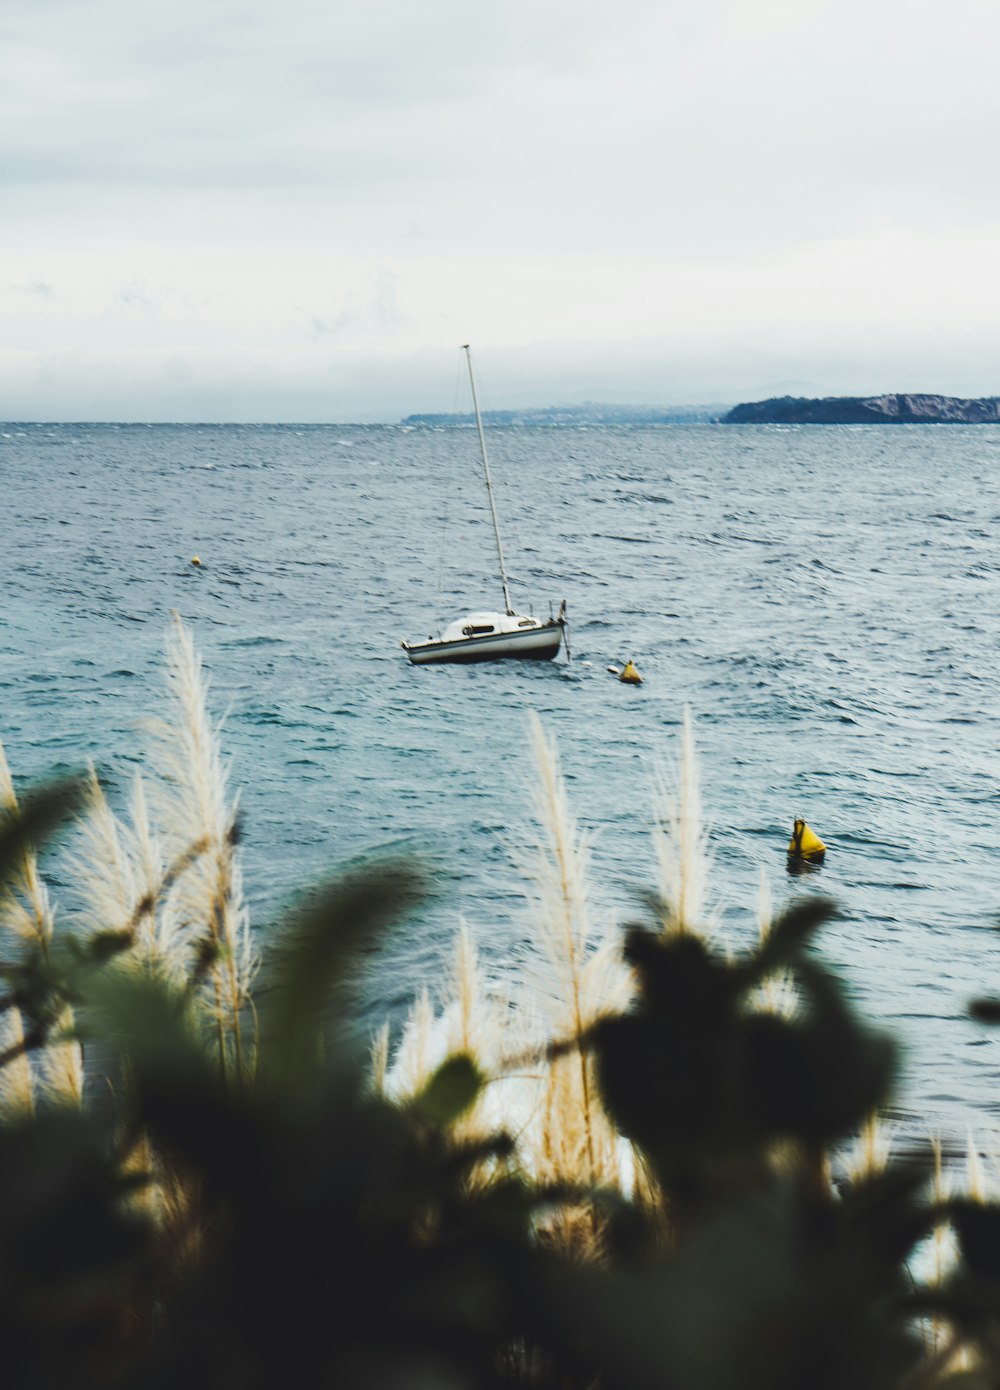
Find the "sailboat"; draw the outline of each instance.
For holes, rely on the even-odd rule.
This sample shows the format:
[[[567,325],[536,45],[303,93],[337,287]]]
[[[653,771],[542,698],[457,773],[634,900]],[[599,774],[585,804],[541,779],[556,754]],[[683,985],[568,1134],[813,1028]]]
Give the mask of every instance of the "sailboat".
[[[424,642],[400,642],[412,664],[481,662],[512,658],[539,660],[550,660],[558,654],[566,624],[566,602],[562,601],[557,616],[545,620],[517,613],[512,606],[486,445],[469,343],[462,346],[466,356],[484,477],[494,532],[504,604],[504,612],[476,611],[452,621],[437,637],[431,636]]]

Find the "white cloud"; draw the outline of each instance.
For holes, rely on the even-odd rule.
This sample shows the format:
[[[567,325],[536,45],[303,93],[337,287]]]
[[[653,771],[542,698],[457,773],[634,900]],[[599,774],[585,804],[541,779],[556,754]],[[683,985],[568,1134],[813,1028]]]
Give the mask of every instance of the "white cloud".
[[[1000,13],[984,0],[956,0],[947,14],[919,0],[754,0],[666,3],[655,0],[524,0],[473,9],[461,0],[379,0],[362,7],[339,0],[180,0],[156,8],[126,0],[6,0],[0,19],[0,119],[8,133],[2,241],[6,283],[2,336],[25,415],[77,401],[70,414],[171,411],[307,409],[311,418],[401,415],[434,378],[421,368],[469,337],[496,354],[506,402],[634,391],[645,398],[750,390],[755,381],[800,376],[862,389],[892,386],[984,391],[998,307],[991,254],[1000,225],[1000,195],[991,174],[999,98],[993,68]]]

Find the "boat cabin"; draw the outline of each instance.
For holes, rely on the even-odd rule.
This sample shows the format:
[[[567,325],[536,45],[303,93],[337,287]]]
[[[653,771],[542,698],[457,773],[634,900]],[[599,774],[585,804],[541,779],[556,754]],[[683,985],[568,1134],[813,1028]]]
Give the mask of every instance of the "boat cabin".
[[[512,633],[520,630],[537,628],[542,625],[539,619],[517,614],[505,614],[493,612],[474,612],[452,622],[441,634],[441,641],[458,641],[464,638],[487,636],[502,633]]]

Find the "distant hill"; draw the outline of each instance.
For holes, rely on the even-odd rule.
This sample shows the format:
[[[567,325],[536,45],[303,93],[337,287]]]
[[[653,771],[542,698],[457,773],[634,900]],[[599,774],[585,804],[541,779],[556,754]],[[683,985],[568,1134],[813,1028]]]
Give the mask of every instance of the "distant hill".
[[[722,416],[722,422],[733,424],[786,423],[845,424],[954,423],[1000,423],[1000,397],[969,399],[931,394],[890,394],[869,397],[832,397],[813,399],[787,396],[737,405]]]
[[[704,423],[717,421],[730,408],[725,404],[663,406],[605,404],[587,402],[579,405],[484,411],[483,420],[494,426],[559,425],[610,425],[676,423]],[[401,423],[410,426],[455,426],[475,423],[473,414],[424,414],[408,415]]]

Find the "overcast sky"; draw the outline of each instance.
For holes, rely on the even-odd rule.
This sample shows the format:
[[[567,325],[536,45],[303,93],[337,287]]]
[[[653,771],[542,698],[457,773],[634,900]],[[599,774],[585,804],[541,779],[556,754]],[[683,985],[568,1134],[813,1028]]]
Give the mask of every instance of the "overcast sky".
[[[802,394],[918,390],[1000,395],[1000,184],[998,165],[1000,5],[991,0],[605,0],[96,0],[3,0],[0,4],[0,419],[394,420],[412,411],[456,409],[457,345],[473,341],[492,407],[583,401],[714,402],[792,391]]]

